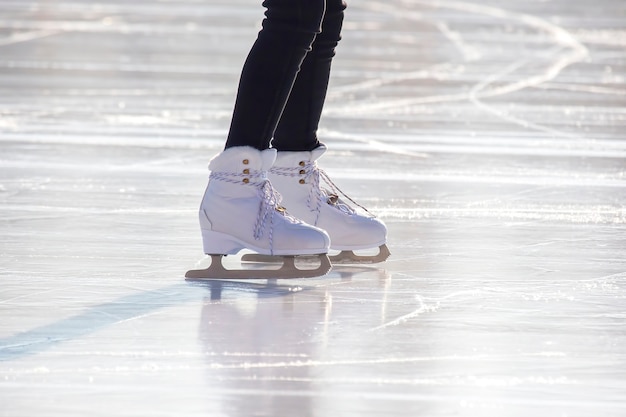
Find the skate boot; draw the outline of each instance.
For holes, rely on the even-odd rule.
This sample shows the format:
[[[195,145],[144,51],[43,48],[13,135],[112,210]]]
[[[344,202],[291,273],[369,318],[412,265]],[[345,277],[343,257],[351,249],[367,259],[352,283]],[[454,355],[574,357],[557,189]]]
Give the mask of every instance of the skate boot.
[[[327,253],[329,248],[329,237],[323,230],[300,221],[288,214],[280,204],[281,197],[273,188],[267,177],[267,172],[276,159],[276,150],[272,149],[261,151],[251,147],[232,147],[224,151],[211,160],[209,167],[211,172],[208,185],[199,210],[199,216],[204,252],[212,257],[209,269],[187,271],[186,277],[200,279],[227,278],[289,278],[318,276],[326,274],[330,269]],[[281,256],[285,262],[280,270],[241,270],[225,269],[222,264],[222,257],[229,254],[235,254],[244,249],[249,249],[260,254]],[[294,260],[295,255],[316,255],[320,262],[319,268],[310,270],[300,270],[295,267]]]
[[[330,258],[332,263],[375,263],[385,261],[390,254],[386,245],[386,228],[383,223],[339,190],[337,186],[329,179],[326,173],[318,168],[317,161],[326,151],[326,147],[322,144],[312,151],[298,152],[278,152],[276,160],[269,174],[270,180],[283,196],[283,203],[290,213],[307,223],[327,231],[331,239],[330,248],[341,252]],[[377,255],[356,255],[354,250],[379,248]],[[340,194],[356,206],[359,210],[352,207],[339,197]],[[327,188],[322,187],[322,180]]]

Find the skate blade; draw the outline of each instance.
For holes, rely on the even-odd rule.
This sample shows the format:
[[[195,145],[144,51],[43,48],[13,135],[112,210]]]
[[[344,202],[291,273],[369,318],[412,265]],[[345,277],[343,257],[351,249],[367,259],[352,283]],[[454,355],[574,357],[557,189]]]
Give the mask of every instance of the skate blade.
[[[317,268],[311,269],[301,269],[295,266],[295,256],[280,256],[274,257],[283,263],[280,268],[271,270],[264,269],[260,270],[248,269],[227,269],[223,266],[222,261],[223,255],[211,255],[211,264],[207,269],[193,270],[189,270],[185,275],[187,280],[235,279],[283,279],[306,278],[319,277],[327,274],[332,268],[329,258],[326,254],[312,255],[316,259],[321,263]]]
[[[350,250],[343,251],[336,255],[329,257],[332,264],[369,264],[380,263],[385,261],[390,257],[390,252],[385,243],[379,247],[379,253],[375,255],[359,255]]]
[[[379,253],[375,255],[357,255],[352,250],[341,251],[338,255],[329,256],[329,259],[332,265],[347,264],[371,264],[383,262],[390,257],[390,252],[385,243],[379,247]],[[246,254],[242,256],[242,261],[247,262],[272,263],[280,263],[282,258],[278,256],[255,254]],[[315,256],[302,256],[302,260],[315,260]]]

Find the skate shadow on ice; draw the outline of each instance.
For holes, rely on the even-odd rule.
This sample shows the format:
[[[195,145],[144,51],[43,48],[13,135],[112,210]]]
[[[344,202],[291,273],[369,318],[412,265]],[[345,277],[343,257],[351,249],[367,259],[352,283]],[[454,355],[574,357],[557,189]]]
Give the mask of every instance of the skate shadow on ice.
[[[316,289],[324,285],[326,279],[350,280],[356,274],[366,269],[360,267],[352,268],[340,267],[315,282],[317,286],[309,281],[312,279],[274,279],[247,281],[215,280],[182,282],[162,288],[134,293],[88,307],[82,313],[62,319],[9,336],[0,338],[0,362],[14,360],[38,354],[64,342],[74,340],[124,321],[170,307],[206,299],[206,292],[198,291],[199,287],[208,289],[210,300],[221,300],[224,294],[237,297],[254,294],[259,298],[270,298],[283,297]]]
[[[236,297],[238,295],[255,295],[259,298],[266,298],[281,297],[301,292],[315,289],[315,286],[303,285],[301,279],[261,279],[241,281],[221,279],[213,279],[209,280],[191,280],[187,282],[190,287],[203,288],[209,291],[209,295],[208,299],[212,301],[218,301],[224,298]],[[292,281],[292,283],[282,283],[285,281]],[[207,299],[206,293],[203,297]]]
[[[0,338],[0,362],[14,360],[38,354],[59,344],[79,338],[124,321],[163,309],[203,299],[204,294],[198,292],[183,282],[162,288],[134,293],[92,306],[87,308],[83,313],[62,319],[4,338]]]
[[[197,279],[187,280],[188,285],[207,289],[210,293],[209,300],[221,300],[225,294],[230,295],[254,293],[260,298],[265,298],[286,296],[300,292],[311,291],[325,286],[325,284],[339,280],[340,282],[350,281],[356,276],[361,273],[374,272],[383,279],[387,277],[386,270],[370,266],[342,266],[335,266],[331,272],[324,276],[313,278],[287,278],[253,279],[240,280],[234,279]],[[315,284],[311,283],[315,280]]]

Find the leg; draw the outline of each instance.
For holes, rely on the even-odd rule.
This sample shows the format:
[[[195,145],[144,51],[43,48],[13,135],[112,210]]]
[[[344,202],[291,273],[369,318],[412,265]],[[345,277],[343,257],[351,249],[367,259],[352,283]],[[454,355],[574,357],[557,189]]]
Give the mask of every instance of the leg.
[[[317,36],[310,53],[306,56],[271,144],[278,150],[276,162],[270,171],[270,179],[282,195],[284,204],[291,214],[310,224],[326,230],[331,237],[331,249],[340,250],[341,254],[331,259],[336,263],[372,263],[384,261],[390,255],[386,245],[386,226],[359,205],[361,210],[351,207],[349,203],[359,206],[343,193],[317,165],[317,161],[327,149],[317,139],[317,130],[328,86],[332,58],[340,38],[345,3],[341,0],[327,0],[327,9],[322,25],[322,33]],[[353,251],[379,247],[377,255],[357,255]]]
[[[312,46],[312,50],[307,54],[302,64],[284,111],[274,135],[272,146],[280,151],[311,151],[319,145],[317,131],[325,99],[329,81],[332,60],[335,55],[335,49],[341,38],[341,32],[346,4],[343,0],[327,0],[326,12],[322,24],[322,32],[318,34]]]
[[[226,147],[241,146],[251,146],[260,150],[267,149],[282,113],[303,60],[320,30],[325,10],[325,0],[266,0],[262,3],[267,9],[261,32],[251,50],[242,71],[238,93]]]
[[[305,277],[323,275],[331,268],[328,259],[329,236],[322,230],[306,224],[288,215],[280,204],[280,197],[267,179],[267,172],[275,161],[276,149],[267,149],[301,64],[320,28],[325,9],[324,0],[265,0],[263,4],[267,9],[262,28],[243,68],[237,99],[225,150],[210,161],[209,167],[211,175],[199,212],[204,252],[211,257],[212,263],[208,269],[187,272],[188,279]],[[283,269],[270,271],[246,270],[227,270],[221,264],[222,256],[237,253],[243,249],[249,249],[261,254],[286,256]],[[293,255],[314,254],[320,259],[320,267],[310,270],[301,270],[295,267]]]

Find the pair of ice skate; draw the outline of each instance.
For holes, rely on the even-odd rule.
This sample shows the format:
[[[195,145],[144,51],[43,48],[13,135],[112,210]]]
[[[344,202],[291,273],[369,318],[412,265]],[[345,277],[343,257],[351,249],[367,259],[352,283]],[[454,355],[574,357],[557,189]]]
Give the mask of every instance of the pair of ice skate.
[[[332,263],[372,263],[384,261],[390,254],[386,246],[386,226],[368,213],[360,213],[339,198],[337,189],[324,172],[317,167],[317,159],[325,153],[326,147],[321,145],[312,151],[302,152],[278,152],[274,149],[258,150],[251,147],[230,147],[211,160],[209,181],[199,212],[204,252],[211,256],[211,266],[206,269],[188,271],[185,277],[194,279],[291,278],[321,276],[330,271]],[[225,269],[221,262],[224,255],[239,253],[244,248],[257,253],[245,255],[241,260],[261,262],[284,261],[281,269],[267,270]],[[311,269],[298,269],[293,261],[296,256],[310,256],[319,259],[319,267]],[[377,255],[356,255],[355,250],[379,248]],[[338,255],[328,257],[329,250],[341,251]],[[321,182],[325,183],[330,189],[322,188]]]

